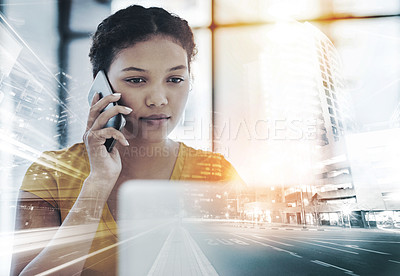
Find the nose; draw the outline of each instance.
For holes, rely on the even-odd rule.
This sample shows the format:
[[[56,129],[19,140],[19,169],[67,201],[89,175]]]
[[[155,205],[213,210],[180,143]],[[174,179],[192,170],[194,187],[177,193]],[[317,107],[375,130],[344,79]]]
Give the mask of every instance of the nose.
[[[168,100],[166,94],[166,89],[161,86],[163,85],[154,85],[148,92],[146,96],[146,105],[150,107],[160,107],[168,104]]]

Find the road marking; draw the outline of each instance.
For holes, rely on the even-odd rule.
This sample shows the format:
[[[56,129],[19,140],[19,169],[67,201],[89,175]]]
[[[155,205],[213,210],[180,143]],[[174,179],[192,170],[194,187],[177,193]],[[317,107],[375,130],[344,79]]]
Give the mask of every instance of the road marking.
[[[231,233],[231,234],[243,239],[248,240],[261,245],[272,248],[273,249],[278,251],[285,252],[293,256],[298,258],[302,258],[303,257],[297,254],[298,253],[293,252],[280,248],[274,246],[261,242],[251,239],[243,237],[239,235]]]
[[[377,251],[368,249],[362,248],[356,245],[343,245],[330,242],[316,240],[316,242],[326,243],[329,244],[345,247],[349,247],[355,249],[369,252],[384,255],[392,255],[392,254],[384,252]]]
[[[269,241],[283,245],[288,246],[293,246],[293,245],[281,242],[276,241],[263,237],[258,236],[256,235],[252,235],[253,237]]]
[[[233,238],[227,239],[222,239],[216,238],[218,239],[204,239],[207,243],[208,245],[213,246],[219,246],[220,244],[225,245],[247,245],[245,246],[251,245],[247,243],[238,239]]]
[[[355,276],[359,276],[352,271],[341,267],[339,267],[322,261],[316,260],[312,260],[314,261],[310,261],[316,264],[321,265],[327,267],[332,267],[340,270],[345,272],[347,274]]]
[[[395,263],[400,264],[400,261],[390,260],[387,261]]]
[[[70,253],[69,253],[62,256],[58,257],[58,259],[61,259],[68,256],[72,255],[76,253],[79,253],[79,251],[75,251]]]
[[[171,245],[171,240],[172,236],[175,232],[176,231],[174,227],[170,232],[168,236],[160,250],[159,253],[152,266],[148,273],[148,275],[154,275],[157,267],[164,267],[168,257],[168,247],[172,246]]]
[[[174,272],[178,274],[182,274],[184,266],[190,266],[191,270],[191,275],[198,275],[199,271],[195,269],[197,263],[200,270],[200,275],[207,275],[218,276],[218,274],[207,258],[201,250],[193,239],[188,231],[182,227],[178,226],[173,228],[170,232],[161,249],[148,274],[146,274],[150,276],[157,275],[164,275],[165,273],[166,266],[171,266],[172,264],[168,264],[168,258],[172,257],[175,261],[180,259],[183,260],[184,258],[183,254],[188,255],[194,256],[194,261],[191,257],[187,263],[177,265],[175,262]],[[177,246],[177,239],[181,242],[186,245],[184,251],[180,250]],[[193,255],[189,254],[192,253]]]
[[[214,239],[205,239],[206,242],[207,240],[207,244],[211,246],[216,246],[220,245],[212,240]]]
[[[233,242],[226,239],[221,239],[217,238],[216,241],[224,245],[231,245],[235,244]]]
[[[229,240],[234,242],[235,243],[239,245],[246,245],[246,246],[251,244],[245,242],[238,239],[232,238],[229,239]]]
[[[165,223],[138,234],[125,240],[118,242],[86,255],[75,259],[58,266],[52,268],[48,270],[38,274],[36,275],[39,276],[49,275],[72,265],[81,261],[83,261],[90,257],[91,257],[106,251],[110,249],[118,246],[129,241],[133,240],[137,238],[145,235],[149,233],[167,225],[171,223],[172,222],[169,222]]]
[[[331,240],[335,241],[336,240],[341,241],[358,242],[363,242],[380,243],[384,243],[395,244],[400,243],[399,241],[381,241],[365,240],[355,240],[339,239],[325,239],[327,240]],[[315,240],[320,238],[306,238],[308,239]]]
[[[285,239],[291,240],[293,241],[297,241],[297,242],[309,244],[322,247],[331,249],[344,252],[347,253],[354,254],[358,255],[359,253],[358,252],[354,252],[346,250],[333,247],[322,245],[314,243],[302,241],[294,239],[286,238],[282,238]],[[276,237],[275,235],[274,237]]]
[[[217,276],[219,275],[216,271],[212,264],[210,262],[200,248],[187,230],[183,228],[181,228],[183,232],[186,236],[189,243],[192,249],[202,273],[202,275],[206,275]]]

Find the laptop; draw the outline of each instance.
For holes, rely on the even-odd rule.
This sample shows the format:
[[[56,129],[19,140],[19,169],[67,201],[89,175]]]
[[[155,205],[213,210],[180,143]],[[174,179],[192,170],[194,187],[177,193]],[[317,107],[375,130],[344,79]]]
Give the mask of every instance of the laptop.
[[[194,182],[178,182],[161,180],[135,180],[124,183],[119,192],[118,214],[119,218],[118,275],[218,275],[210,260],[206,256],[193,237],[190,232],[197,227],[210,212],[223,212],[223,201],[220,202],[221,210],[215,209],[214,198],[218,199],[223,189],[220,185]]]

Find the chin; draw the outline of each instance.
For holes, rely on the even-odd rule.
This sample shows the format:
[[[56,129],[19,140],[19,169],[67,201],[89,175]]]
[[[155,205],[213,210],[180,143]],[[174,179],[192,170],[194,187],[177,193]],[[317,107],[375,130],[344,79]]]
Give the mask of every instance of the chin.
[[[153,130],[140,133],[139,138],[144,141],[146,141],[152,143],[156,143],[161,142],[167,139],[168,139],[169,131],[168,133],[167,129],[161,129],[157,130]]]
[[[171,133],[174,128],[175,124],[173,127],[170,123],[166,124],[157,126],[149,126],[147,125],[140,128],[140,132],[138,137],[139,137],[144,140],[151,142],[161,142],[168,139],[169,134]]]

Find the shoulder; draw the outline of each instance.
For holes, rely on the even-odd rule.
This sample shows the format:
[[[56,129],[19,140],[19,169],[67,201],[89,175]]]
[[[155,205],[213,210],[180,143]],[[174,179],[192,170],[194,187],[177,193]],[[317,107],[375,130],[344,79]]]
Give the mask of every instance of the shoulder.
[[[49,151],[43,152],[37,160],[28,168],[21,185],[20,190],[29,192],[47,201],[54,207],[58,206],[57,202],[62,193],[68,193],[68,195],[75,195],[80,188],[82,181],[87,177],[90,168],[85,147],[82,143],[63,149],[54,151]]]
[[[237,172],[228,160],[221,154],[192,148],[188,146],[181,142],[180,148],[180,152],[179,157],[183,162],[182,179],[202,180],[207,181],[231,181],[235,179],[239,178]]]
[[[55,170],[61,172],[59,173],[73,174],[76,176],[86,172],[87,171],[83,169],[88,165],[88,158],[87,154],[86,149],[83,143],[77,143],[70,147],[59,150],[51,151],[44,151],[41,155],[32,166],[41,167],[44,169],[53,171]]]
[[[47,151],[43,152],[40,158],[49,158],[51,161],[54,157],[55,158],[59,160],[68,160],[84,158],[88,155],[87,154],[86,149],[83,143],[78,143],[66,148],[62,149],[53,151]]]
[[[25,186],[29,183],[41,183],[41,181],[47,182],[50,179],[56,180],[64,175],[71,176],[78,178],[86,177],[89,171],[89,167],[87,153],[83,143],[78,143],[68,148],[52,151],[44,151],[39,157],[28,169],[24,177],[23,186]]]

